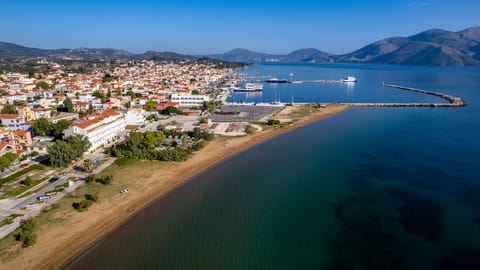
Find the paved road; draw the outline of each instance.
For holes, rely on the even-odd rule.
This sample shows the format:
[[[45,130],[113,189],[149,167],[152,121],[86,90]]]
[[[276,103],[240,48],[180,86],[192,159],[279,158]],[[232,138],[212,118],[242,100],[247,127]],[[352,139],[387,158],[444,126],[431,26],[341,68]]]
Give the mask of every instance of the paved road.
[[[69,178],[73,177],[73,178],[77,179],[86,177],[89,174],[85,172],[79,172],[73,169],[82,165],[83,161],[80,161],[67,168],[58,176],[58,180],[50,183],[34,192],[28,197],[10,200],[5,203],[8,209],[0,211],[0,222],[12,214],[19,214],[24,215],[15,218],[12,224],[0,227],[0,239],[6,236],[15,230],[21,224],[22,220],[27,219],[28,217],[37,215],[41,210],[45,206],[56,202],[69,192],[60,192],[48,199],[44,205],[40,204],[32,210],[25,210],[25,207],[38,201],[38,197],[43,195],[48,192],[54,190],[56,186],[67,183]],[[95,169],[95,173],[98,173],[113,163],[115,159],[110,159],[102,164],[97,168]],[[66,188],[70,192],[75,189],[80,185],[84,183],[83,181],[76,181],[73,187]],[[104,155],[96,153],[93,157],[98,158],[103,158]],[[53,178],[49,178],[47,181]]]

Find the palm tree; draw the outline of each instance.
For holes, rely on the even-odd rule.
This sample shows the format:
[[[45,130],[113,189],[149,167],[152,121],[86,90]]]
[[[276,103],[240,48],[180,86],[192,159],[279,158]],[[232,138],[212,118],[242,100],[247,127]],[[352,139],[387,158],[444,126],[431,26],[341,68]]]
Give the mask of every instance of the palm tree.
[[[85,170],[85,171],[90,172],[92,171],[93,165],[91,160],[89,159],[85,159],[83,162],[83,166]]]

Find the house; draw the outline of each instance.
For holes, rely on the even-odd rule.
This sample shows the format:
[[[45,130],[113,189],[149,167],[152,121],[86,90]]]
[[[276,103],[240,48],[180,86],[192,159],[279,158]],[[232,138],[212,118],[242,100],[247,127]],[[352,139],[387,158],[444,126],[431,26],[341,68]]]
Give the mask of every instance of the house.
[[[64,131],[65,137],[72,136],[77,134],[85,136],[90,141],[91,145],[88,151],[92,151],[118,139],[125,130],[126,125],[125,116],[116,111],[111,109],[106,109],[103,113],[91,115],[88,120],[74,123],[67,129]]]
[[[29,151],[32,144],[32,137],[30,131],[18,130],[11,130],[6,127],[2,127],[0,130],[0,153],[7,151],[14,151],[19,154]]]
[[[16,106],[15,109],[18,113],[19,115],[23,116],[26,121],[31,121],[36,120],[36,117],[34,111],[29,107],[25,105],[19,105],[21,106]]]
[[[78,101],[73,104],[74,111],[79,112],[84,112],[88,111],[89,107],[90,109],[90,104],[88,102],[84,102]]]
[[[46,118],[48,118],[47,119],[51,117],[51,110],[43,108],[33,108],[32,110],[35,115],[35,119]]]
[[[74,120],[79,118],[79,115],[76,113],[70,113],[62,112],[58,114],[58,115],[47,118],[50,123],[55,124],[62,120]]]
[[[26,102],[27,100],[27,96],[24,94],[20,93],[16,93],[14,94],[10,94],[6,95],[6,100],[9,104],[13,104],[17,101],[18,102]]]
[[[32,139],[31,134],[29,131],[19,130],[15,130],[10,133],[8,139],[9,143],[17,152],[18,153],[24,152],[28,152],[32,143]]]
[[[15,114],[0,114],[0,120],[2,125],[9,128],[9,129],[14,130],[22,129],[22,125],[25,123],[25,119],[24,116]]]
[[[138,108],[129,108],[126,114],[125,113],[126,124],[129,125],[139,125],[143,124],[146,120],[146,112],[144,109]]]

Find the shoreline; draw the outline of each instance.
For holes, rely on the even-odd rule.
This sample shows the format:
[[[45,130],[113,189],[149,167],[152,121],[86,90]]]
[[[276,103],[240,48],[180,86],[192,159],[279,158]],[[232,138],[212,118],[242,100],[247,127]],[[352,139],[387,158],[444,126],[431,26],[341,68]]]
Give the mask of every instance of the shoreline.
[[[79,257],[99,243],[102,239],[134,217],[144,209],[171,192],[181,187],[195,177],[237,154],[265,141],[295,129],[334,115],[347,110],[351,106],[341,105],[331,105],[308,115],[287,126],[268,129],[252,135],[225,139],[217,138],[211,142],[203,149],[184,162],[168,164],[145,172],[138,172],[140,181],[128,184],[140,186],[137,193],[134,187],[128,197],[118,198],[108,198],[97,203],[87,212],[77,213],[72,210],[67,215],[67,224],[60,225],[56,224],[40,228],[37,244],[31,248],[20,250],[21,254],[14,259],[1,265],[0,269],[56,269],[64,267],[75,261]]]

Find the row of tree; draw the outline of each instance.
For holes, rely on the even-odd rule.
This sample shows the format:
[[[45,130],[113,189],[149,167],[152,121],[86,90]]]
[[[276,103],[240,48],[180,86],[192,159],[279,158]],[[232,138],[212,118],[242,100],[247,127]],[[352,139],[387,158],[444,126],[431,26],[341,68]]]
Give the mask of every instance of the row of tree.
[[[36,135],[41,136],[53,136],[58,139],[61,139],[63,131],[69,127],[72,122],[73,121],[67,120],[61,120],[59,121],[55,124],[51,123],[45,118],[39,118],[33,122],[33,127]]]
[[[181,161],[185,160],[195,151],[205,146],[206,141],[213,139],[214,135],[195,127],[193,131],[188,133],[168,130],[158,131],[151,131],[143,133],[133,132],[130,135],[126,143],[114,145],[110,150],[111,155],[120,158],[129,158],[144,159],[166,161]],[[175,136],[180,142],[176,140],[169,140],[170,147],[161,149],[157,148],[166,143],[166,136]],[[193,141],[192,143],[188,142],[190,137]]]
[[[47,149],[50,159],[50,163],[52,167],[65,167],[69,165],[72,161],[83,156],[83,153],[87,151],[91,144],[90,143],[87,138],[81,135],[75,135],[67,137],[63,140],[58,140],[53,144],[48,146]]]

